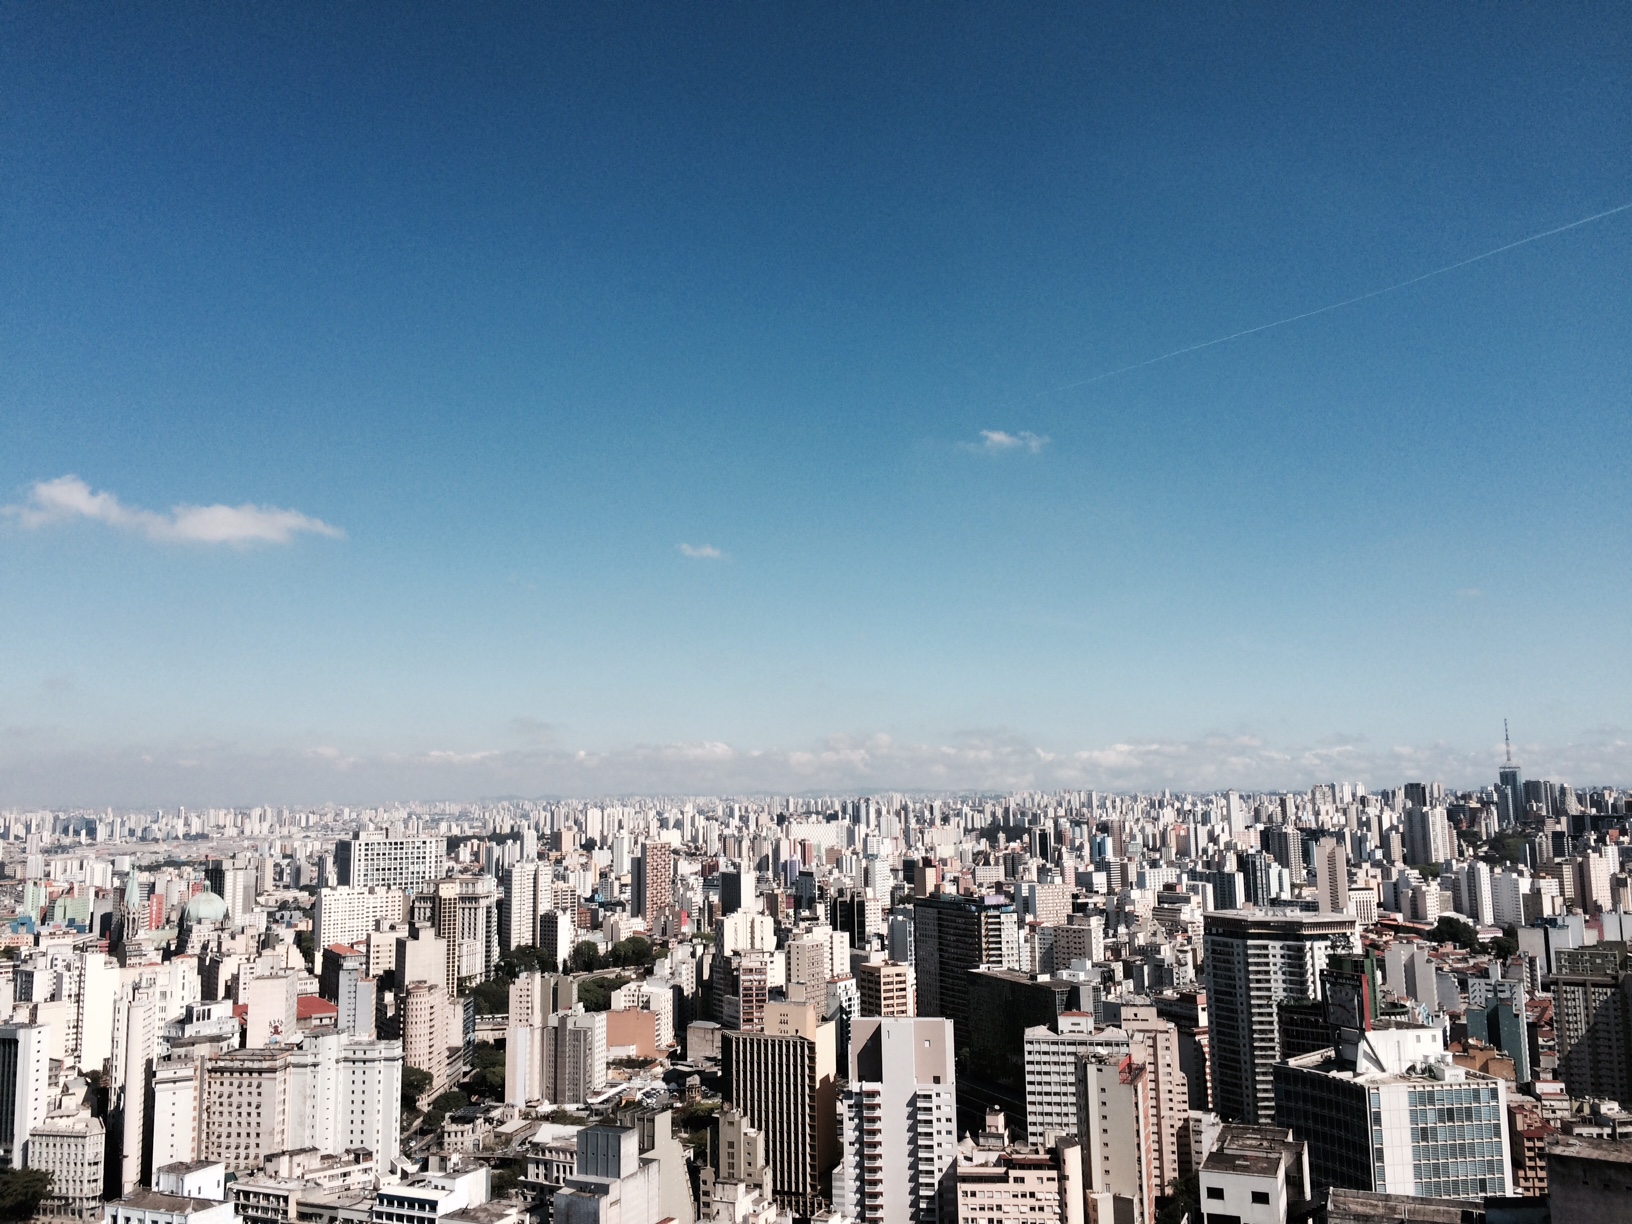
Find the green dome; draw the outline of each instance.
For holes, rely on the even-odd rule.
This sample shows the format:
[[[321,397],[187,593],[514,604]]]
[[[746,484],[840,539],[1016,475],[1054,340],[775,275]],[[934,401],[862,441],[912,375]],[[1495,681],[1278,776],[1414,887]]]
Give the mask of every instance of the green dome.
[[[189,925],[201,922],[224,922],[229,914],[226,902],[218,895],[206,889],[194,895],[188,902],[185,909],[185,916]]]

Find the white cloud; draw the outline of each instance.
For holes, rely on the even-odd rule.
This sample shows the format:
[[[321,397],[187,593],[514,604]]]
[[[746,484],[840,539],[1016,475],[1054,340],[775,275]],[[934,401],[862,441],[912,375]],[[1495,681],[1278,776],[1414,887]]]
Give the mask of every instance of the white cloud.
[[[0,507],[0,514],[27,529],[38,529],[66,522],[88,520],[136,533],[156,541],[243,545],[259,543],[284,544],[300,533],[343,539],[343,530],[294,510],[267,506],[214,504],[205,506],[176,504],[166,514],[124,505],[112,492],[96,491],[75,475],[33,483],[23,504]]]
[[[1395,745],[1352,738],[1280,745],[1249,735],[1214,735],[1185,740],[1144,740],[1056,750],[1004,731],[969,732],[926,742],[904,742],[883,734],[834,736],[804,745],[758,748],[703,739],[596,749],[539,744],[513,750],[453,749],[358,752],[326,743],[304,748],[259,748],[223,741],[141,744],[97,749],[74,743],[56,731],[0,727],[0,794],[8,803],[131,807],[276,802],[373,804],[389,798],[470,800],[486,796],[743,795],[788,793],[973,792],[1076,789],[1197,791],[1301,789],[1322,781],[1358,781],[1374,788],[1438,779],[1455,788],[1492,783],[1502,758],[1500,743]],[[1528,771],[1581,785],[1631,783],[1632,730],[1599,727],[1583,731],[1572,741],[1521,745]]]
[[[677,546],[680,553],[688,558],[716,560],[724,558],[724,553],[718,548],[710,544],[696,545],[682,542]]]
[[[1009,432],[1002,430],[983,430],[979,432],[982,441],[959,443],[963,449],[973,452],[992,455],[1017,452],[1029,454],[1038,454],[1050,443],[1050,438],[1028,431]]]

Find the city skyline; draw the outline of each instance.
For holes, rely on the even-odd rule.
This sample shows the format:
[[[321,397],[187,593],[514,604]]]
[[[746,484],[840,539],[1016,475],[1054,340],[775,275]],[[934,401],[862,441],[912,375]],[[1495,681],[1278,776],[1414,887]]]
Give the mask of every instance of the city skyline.
[[[9,194],[0,222],[0,806],[228,805],[620,794],[1304,788],[1320,780],[1489,786],[1502,763],[1504,717],[1525,774],[1583,785],[1631,783],[1632,494],[1613,466],[1630,444],[1631,81],[1622,12],[1217,10],[1182,5],[1163,11],[588,10],[358,11],[8,10],[0,57]]]

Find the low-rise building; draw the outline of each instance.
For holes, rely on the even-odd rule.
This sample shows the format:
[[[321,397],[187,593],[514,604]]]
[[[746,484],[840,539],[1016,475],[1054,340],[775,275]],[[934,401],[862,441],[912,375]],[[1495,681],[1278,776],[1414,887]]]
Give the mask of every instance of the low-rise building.
[[[1243,1224],[1285,1224],[1290,1210],[1306,1201],[1310,1191],[1306,1145],[1292,1138],[1291,1132],[1269,1127],[1229,1125],[1222,1128],[1217,1145],[1204,1161],[1199,1176],[1199,1200],[1206,1221],[1229,1217]]]
[[[139,1190],[106,1204],[104,1218],[105,1224],[233,1224],[236,1218],[233,1205],[230,1201],[214,1201],[169,1194],[156,1190]]]
[[[1590,1221],[1594,1224],[1627,1224],[1632,1221],[1632,1144],[1611,1140],[1558,1135],[1550,1138],[1547,1144],[1548,1191],[1553,1219],[1559,1221]]]

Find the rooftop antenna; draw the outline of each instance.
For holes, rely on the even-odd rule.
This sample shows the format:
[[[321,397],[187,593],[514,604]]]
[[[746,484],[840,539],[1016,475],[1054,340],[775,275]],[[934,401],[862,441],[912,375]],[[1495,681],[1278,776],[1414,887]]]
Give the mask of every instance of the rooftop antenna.
[[[1508,720],[1504,717],[1504,742],[1506,754],[1506,762],[1510,767],[1512,764],[1511,743],[1508,728]]]

